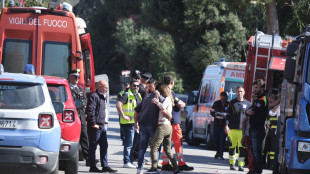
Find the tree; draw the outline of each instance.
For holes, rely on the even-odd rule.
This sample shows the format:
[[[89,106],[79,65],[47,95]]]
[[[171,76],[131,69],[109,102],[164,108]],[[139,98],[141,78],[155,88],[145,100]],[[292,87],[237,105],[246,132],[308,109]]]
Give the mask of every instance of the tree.
[[[144,0],[142,4],[142,21],[147,25],[156,29],[168,32],[172,37],[175,45],[176,51],[173,62],[176,66],[177,73],[180,73],[187,90],[197,89],[198,85],[205,67],[224,57],[229,61],[240,61],[244,55],[242,52],[246,44],[245,32],[246,32],[237,16],[234,13],[230,12],[226,5],[215,0],[185,0],[181,1],[175,0],[170,0],[166,1],[162,0]]]
[[[172,58],[175,54],[175,50],[173,41],[170,35],[151,28],[138,25],[136,21],[131,18],[126,18],[128,19],[123,19],[117,22],[117,29],[115,34],[115,38],[117,39],[116,49],[118,53],[122,54],[124,56],[128,66],[127,68],[133,69],[138,69],[144,72],[151,72],[156,80],[162,77],[163,72],[174,72],[174,66],[172,66]],[[182,86],[178,85],[181,87],[175,92],[182,92]]]

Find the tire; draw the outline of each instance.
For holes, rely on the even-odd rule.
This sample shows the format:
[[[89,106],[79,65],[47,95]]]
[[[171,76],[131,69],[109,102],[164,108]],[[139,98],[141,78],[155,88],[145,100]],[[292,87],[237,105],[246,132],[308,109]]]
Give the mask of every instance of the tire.
[[[284,162],[281,166],[280,173],[283,174],[289,174],[288,171],[287,167],[285,166],[286,162]]]
[[[84,160],[83,157],[82,149],[80,143],[79,145],[79,150],[78,148],[79,154],[79,161],[83,161]]]
[[[74,156],[74,157],[69,160],[66,161],[65,174],[76,174],[78,173],[78,169],[79,165],[78,166],[79,158],[79,151],[77,151]]]
[[[191,125],[190,125],[186,132],[186,141],[188,145],[195,146],[199,146],[200,144],[200,140],[193,137],[193,129]]]
[[[206,148],[206,149],[210,150],[214,150],[216,148],[214,140],[212,136],[213,130],[212,132],[210,131],[214,129],[213,128],[211,125],[212,124],[210,124],[207,130],[207,135],[205,140]]]

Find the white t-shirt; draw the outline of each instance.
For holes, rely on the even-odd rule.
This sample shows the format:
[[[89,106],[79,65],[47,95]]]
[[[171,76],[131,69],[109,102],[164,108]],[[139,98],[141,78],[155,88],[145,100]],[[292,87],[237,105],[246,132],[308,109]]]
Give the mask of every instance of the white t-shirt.
[[[163,103],[159,103],[158,106],[160,109],[158,120],[158,124],[170,124],[170,122],[165,116],[164,118],[163,111],[162,112],[163,109],[168,111],[168,113],[171,113],[172,111],[172,102],[170,98],[168,97],[166,97]]]

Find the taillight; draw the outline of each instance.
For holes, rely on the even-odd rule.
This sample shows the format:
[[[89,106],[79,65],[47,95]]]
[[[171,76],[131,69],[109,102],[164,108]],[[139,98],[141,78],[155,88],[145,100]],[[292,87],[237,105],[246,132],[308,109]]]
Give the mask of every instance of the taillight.
[[[63,122],[74,122],[75,118],[74,110],[72,109],[66,109],[64,110],[63,119],[62,117]]]
[[[39,115],[38,124],[39,124],[39,128],[44,129],[48,129],[53,127],[53,118],[52,114],[44,113],[43,113]]]

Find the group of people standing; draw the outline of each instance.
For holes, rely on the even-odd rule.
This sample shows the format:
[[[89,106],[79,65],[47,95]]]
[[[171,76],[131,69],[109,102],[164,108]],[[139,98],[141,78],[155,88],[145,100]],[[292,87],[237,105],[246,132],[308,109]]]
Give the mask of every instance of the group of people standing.
[[[248,154],[248,167],[249,171],[248,174],[262,174],[263,162],[262,147],[266,132],[266,122],[267,118],[274,117],[270,120],[275,120],[276,114],[271,114],[278,112],[279,107],[278,102],[274,102],[275,100],[270,99],[268,100],[264,91],[265,85],[264,80],[259,79],[253,82],[253,87],[252,104],[244,98],[245,90],[241,85],[236,88],[236,98],[230,101],[227,100],[227,93],[223,91],[220,95],[220,100],[214,102],[211,110],[211,114],[214,118],[214,139],[217,147],[217,151],[215,157],[217,159],[224,159],[223,154],[226,138],[228,135],[230,170],[235,170],[244,171],[245,159],[246,154]],[[238,147],[238,169],[235,167],[236,159],[236,147]],[[274,97],[271,93],[269,98]],[[271,102],[269,105],[267,101]],[[268,150],[272,152],[272,149]]]
[[[120,116],[121,134],[124,148],[123,153],[124,168],[137,168],[137,172],[138,174],[142,173],[144,161],[145,161],[144,157],[149,144],[151,148],[150,153],[152,163],[151,167],[146,173],[158,173],[158,154],[160,153],[161,145],[163,145],[163,151],[162,156],[163,162],[160,170],[172,171],[178,173],[183,170],[188,171],[195,169],[187,165],[184,160],[181,139],[182,141],[182,132],[180,126],[180,109],[185,108],[185,103],[177,98],[176,95],[172,89],[174,85],[174,78],[170,75],[166,75],[163,80],[163,82],[158,82],[152,78],[151,73],[141,73],[138,71],[134,71],[129,87],[120,92],[117,98],[117,110]],[[138,164],[137,166],[133,164],[133,153],[138,145]],[[177,159],[177,161],[175,160],[171,150],[171,145],[173,141]],[[169,159],[172,165],[169,164]]]

